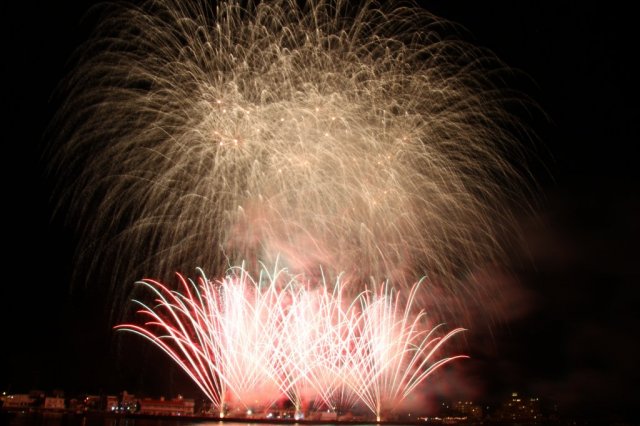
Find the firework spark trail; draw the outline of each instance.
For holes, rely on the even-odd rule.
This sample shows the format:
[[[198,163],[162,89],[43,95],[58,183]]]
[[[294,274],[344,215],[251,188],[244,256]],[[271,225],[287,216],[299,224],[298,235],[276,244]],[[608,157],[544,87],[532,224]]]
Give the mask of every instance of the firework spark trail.
[[[241,7],[235,2],[222,2],[213,10],[208,2],[161,0],[112,11],[98,27],[93,38],[78,55],[78,68],[65,85],[66,101],[53,127],[62,143],[56,145],[55,168],[70,179],[63,182],[63,196],[74,211],[88,258],[101,260],[121,282],[130,282],[143,274],[167,279],[172,272],[199,265],[215,276],[246,259],[253,274],[280,255],[290,270],[317,277],[320,268],[333,279],[343,271],[352,283],[389,280],[407,289],[424,274],[451,294],[447,309],[462,305],[483,289],[460,288],[461,278],[503,255],[501,235],[514,228],[506,200],[517,198],[522,181],[505,157],[519,151],[515,139],[521,127],[507,108],[515,97],[500,82],[507,69],[489,52],[451,38],[452,26],[414,7],[393,8],[366,1],[356,10],[345,1],[311,0],[302,6],[295,0],[278,0]]]
[[[378,419],[395,408],[439,367],[462,356],[433,359],[442,345],[462,329],[455,329],[443,335],[437,327],[430,330],[424,320],[424,311],[414,315],[412,305],[419,284],[413,287],[405,305],[389,286],[363,292],[351,304],[343,305],[343,288],[339,282],[331,286],[312,287],[281,270],[270,276],[265,274],[256,281],[243,269],[237,267],[222,281],[213,284],[202,275],[197,284],[180,277],[182,291],[173,291],[156,281],[146,280],[139,283],[152,291],[156,299],[154,307],[137,301],[142,309],[138,312],[148,319],[143,325],[123,324],[116,327],[145,337],[169,355],[205,393],[222,417],[227,403],[246,408],[267,409],[284,396],[293,403],[297,413],[308,411],[310,402],[315,401],[316,407],[347,409],[359,401],[371,410]]]
[[[463,356],[454,356],[433,362],[433,356],[443,343],[463,329],[455,329],[443,336],[438,336],[439,326],[429,330],[424,323],[425,312],[421,311],[414,315],[411,308],[420,284],[412,286],[407,304],[402,304],[392,288],[386,285],[377,292],[363,292],[359,298],[362,313],[357,322],[359,331],[354,353],[352,359],[358,364],[348,371],[354,380],[356,392],[363,403],[375,414],[378,422],[382,415],[390,412],[441,365]]]
[[[208,307],[208,314],[205,327],[211,331],[216,348],[215,354],[209,361],[224,367],[224,371],[218,372],[225,384],[225,388],[220,390],[222,403],[217,406],[224,407],[225,390],[229,389],[232,398],[247,406],[256,398],[264,399],[264,395],[278,395],[278,388],[272,384],[273,381],[263,366],[272,364],[273,350],[269,347],[261,344],[264,335],[272,335],[280,331],[265,311],[265,300],[269,300],[269,307],[278,300],[271,300],[271,293],[260,299],[256,292],[239,285],[232,285],[225,287],[224,292],[201,281],[199,286],[205,295],[203,305]],[[246,352],[249,347],[255,349],[255,353]],[[240,283],[248,277],[240,275]]]
[[[166,317],[153,308],[139,301],[134,301],[143,308],[139,312],[152,318],[144,324],[147,328],[128,323],[126,329],[150,340],[178,364],[189,376],[212,402],[218,406],[223,406],[226,386],[223,380],[224,377],[212,360],[219,358],[215,341],[208,333],[216,328],[211,326],[203,329],[204,312],[210,305],[204,305],[201,298],[197,302],[193,299],[185,281],[180,277],[187,296],[171,291],[158,282],[151,280],[139,282],[152,290],[156,298],[158,310],[166,310]],[[163,335],[158,335],[153,332],[154,327],[164,331]],[[201,345],[197,346],[192,344],[194,339],[198,340]]]

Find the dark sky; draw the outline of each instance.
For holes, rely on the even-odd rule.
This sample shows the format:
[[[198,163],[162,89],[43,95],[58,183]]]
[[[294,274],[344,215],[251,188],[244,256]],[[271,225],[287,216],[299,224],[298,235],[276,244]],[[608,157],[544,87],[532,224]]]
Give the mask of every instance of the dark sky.
[[[490,399],[515,391],[557,400],[564,411],[595,418],[601,415],[630,416],[640,380],[636,360],[640,359],[639,279],[636,243],[640,240],[639,174],[634,146],[640,141],[640,116],[637,61],[638,40],[633,12],[621,2],[489,1],[475,2],[423,1],[421,2],[434,13],[464,25],[470,41],[491,49],[508,64],[530,76],[527,92],[548,116],[548,121],[534,113],[531,122],[541,141],[529,148],[537,158],[529,167],[539,187],[537,213],[521,218],[528,240],[530,259],[514,269],[520,285],[511,309],[518,314],[509,323],[496,326],[494,338],[471,350],[470,378]],[[4,341],[0,366],[0,388],[13,392],[60,388],[70,392],[115,392],[123,388],[171,393],[193,391],[185,379],[154,352],[128,350],[127,341],[116,344],[110,330],[112,324],[103,300],[104,294],[92,286],[69,288],[74,234],[60,219],[51,220],[50,183],[43,175],[42,145],[44,129],[56,108],[51,99],[55,87],[67,71],[71,53],[88,35],[92,22],[80,20],[90,3],[62,6],[44,2],[2,2],[3,29],[2,94],[3,111],[5,254],[1,308]]]

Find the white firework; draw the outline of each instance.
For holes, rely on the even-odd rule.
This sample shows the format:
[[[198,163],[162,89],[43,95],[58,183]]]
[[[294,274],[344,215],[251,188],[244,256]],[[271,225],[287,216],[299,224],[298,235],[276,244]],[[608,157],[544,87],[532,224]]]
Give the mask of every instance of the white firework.
[[[117,282],[129,282],[143,274],[165,278],[175,271],[191,270],[196,264],[216,276],[242,261],[255,274],[261,263],[273,264],[278,256],[291,270],[319,280],[319,270],[333,279],[342,273],[356,295],[366,283],[389,280],[405,290],[425,274],[431,282],[421,291],[425,296],[432,285],[447,293],[448,304],[434,303],[440,309],[453,311],[483,290],[459,284],[466,275],[504,256],[504,234],[516,228],[508,205],[519,200],[523,181],[506,157],[519,157],[516,136],[523,129],[508,108],[514,97],[500,82],[507,68],[489,52],[451,37],[453,26],[416,7],[392,7],[365,0],[356,8],[341,0],[282,0],[255,2],[224,1],[214,7],[205,0],[162,0],[110,9],[78,56],[78,66],[66,83],[66,100],[53,126],[58,135],[53,167],[62,174],[63,202],[70,205],[82,239],[82,250],[93,263],[92,270],[108,270]]]

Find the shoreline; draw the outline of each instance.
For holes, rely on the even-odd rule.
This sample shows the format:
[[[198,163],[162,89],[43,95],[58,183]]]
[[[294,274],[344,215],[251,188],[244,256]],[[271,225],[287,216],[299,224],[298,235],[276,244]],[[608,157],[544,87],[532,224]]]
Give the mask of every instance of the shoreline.
[[[78,412],[67,410],[31,410],[9,409],[1,408],[0,412],[3,416],[26,415],[63,416],[63,415],[85,417],[99,417],[115,419],[132,420],[138,419],[145,420],[188,421],[196,423],[214,422],[225,423],[242,423],[249,424],[253,423],[266,424],[333,425],[337,424],[344,425],[410,425],[433,424],[435,422],[411,420],[385,420],[377,421],[374,419],[303,419],[297,420],[290,418],[286,419],[278,418],[271,419],[263,418],[229,417],[220,418],[216,416],[200,415],[163,415],[128,413],[118,413],[91,411],[83,412]]]

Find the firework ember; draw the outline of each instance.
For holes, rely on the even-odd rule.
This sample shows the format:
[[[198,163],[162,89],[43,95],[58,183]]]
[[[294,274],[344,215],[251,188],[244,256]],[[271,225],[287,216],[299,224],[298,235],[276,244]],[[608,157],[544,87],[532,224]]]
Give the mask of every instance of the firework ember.
[[[169,279],[174,271],[187,271],[198,265],[214,276],[222,276],[228,267],[246,261],[246,267],[256,275],[260,263],[273,263],[277,256],[292,272],[315,276],[320,269],[334,281],[342,272],[352,284],[389,281],[406,290],[419,278],[427,275],[431,285],[423,287],[423,296],[437,285],[450,301],[434,307],[462,305],[483,290],[461,283],[477,270],[501,258],[505,246],[500,236],[514,229],[506,199],[513,201],[522,180],[506,160],[506,152],[518,152],[514,134],[521,128],[506,107],[518,99],[504,88],[501,77],[509,72],[491,53],[450,37],[453,26],[413,7],[392,8],[365,0],[358,9],[341,0],[247,2],[221,2],[214,8],[206,1],[161,0],[110,11],[79,55],[79,68],[67,82],[68,99],[58,118],[60,139],[55,164],[72,178],[64,183],[64,194],[76,213],[87,256],[100,259],[119,282],[130,282],[142,275]]]
[[[168,354],[192,379],[213,403],[222,418],[226,406],[241,406],[245,410],[267,409],[283,397],[292,401],[299,416],[309,408],[327,408],[345,410],[358,403],[363,404],[380,420],[382,414],[390,412],[435,371],[446,363],[462,356],[453,356],[437,359],[436,355],[443,344],[462,329],[442,333],[439,327],[429,328],[423,311],[415,312],[412,305],[420,283],[413,286],[407,303],[402,303],[390,286],[362,292],[348,305],[343,295],[343,285],[339,281],[331,286],[310,285],[280,269],[271,275],[264,273],[255,281],[244,269],[237,268],[223,280],[212,284],[203,274],[197,282],[180,277],[181,289],[174,291],[153,280],[140,281],[156,296],[152,306],[136,300],[146,320],[143,325],[123,324],[116,328],[142,335]]]

